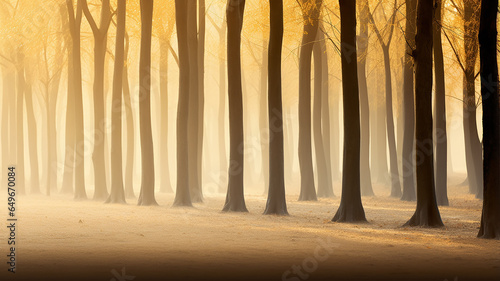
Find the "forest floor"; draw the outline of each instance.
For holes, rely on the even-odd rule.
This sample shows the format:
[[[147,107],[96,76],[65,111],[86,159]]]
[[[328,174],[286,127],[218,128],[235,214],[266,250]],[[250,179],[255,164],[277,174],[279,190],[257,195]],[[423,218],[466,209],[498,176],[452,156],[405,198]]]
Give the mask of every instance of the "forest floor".
[[[192,208],[172,208],[173,194],[157,194],[158,207],[140,207],[135,205],[135,200],[129,200],[129,205],[109,205],[93,201],[74,201],[68,196],[18,196],[18,217],[16,239],[17,274],[7,272],[7,221],[1,229],[0,280],[210,280],[437,280],[441,281],[482,280],[500,280],[500,241],[492,241],[476,238],[480,219],[482,203],[467,193],[467,188],[454,185],[449,188],[450,206],[439,208],[446,227],[436,229],[401,227],[415,211],[415,203],[389,198],[389,189],[375,186],[377,197],[364,197],[363,201],[368,223],[360,224],[330,223],[341,198],[321,199],[316,202],[297,202],[297,195],[288,195],[287,200],[290,217],[262,216],[266,201],[263,195],[245,195],[249,213],[224,213],[220,212],[225,199],[223,195],[205,196],[205,202]]]

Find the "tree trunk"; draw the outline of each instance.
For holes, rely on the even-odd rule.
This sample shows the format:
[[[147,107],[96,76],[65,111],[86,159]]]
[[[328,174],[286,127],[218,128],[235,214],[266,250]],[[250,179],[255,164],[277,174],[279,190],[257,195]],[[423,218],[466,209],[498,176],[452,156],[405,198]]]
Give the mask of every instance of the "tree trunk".
[[[325,149],[323,141],[322,124],[322,107],[323,85],[323,64],[322,49],[319,43],[320,39],[318,35],[323,33],[318,27],[316,43],[315,43],[313,48],[314,70],[314,84],[313,121],[314,143],[315,150],[318,185],[317,193],[318,197],[328,198],[334,196],[331,183],[328,179],[329,174],[327,173],[328,169],[326,165]]]
[[[226,140],[226,128],[225,130],[226,110],[226,65],[225,58],[224,54],[226,45],[226,30],[227,28],[226,19],[224,18],[219,34],[219,101],[218,126],[219,145],[218,148],[219,150],[220,168],[217,176],[219,180],[219,192],[225,192],[226,188],[225,184],[222,179],[226,177],[221,175],[226,172],[228,168],[227,165]]]
[[[301,187],[299,201],[317,200],[314,179],[312,159],[311,134],[311,62],[313,46],[315,41],[319,23],[320,9],[322,4],[322,0],[315,0],[313,8],[304,7],[306,1],[302,0],[303,11],[304,29],[300,51],[299,64],[299,142],[298,147],[299,161],[301,180]]]
[[[339,0],[340,7],[341,29],[341,47],[342,75],[344,118],[344,149],[342,179],[342,192],[340,205],[332,221],[337,222],[366,222],[365,213],[362,205],[360,183],[360,148],[361,144],[359,95],[357,62],[356,39],[356,1],[350,0]]]
[[[189,63],[187,17],[188,19],[188,2],[185,0],[175,0],[176,18],[176,25],[178,42],[179,66],[179,101],[178,103],[176,136],[177,140],[177,174],[176,193],[173,206],[192,206],[189,184],[190,179],[188,171],[189,167],[188,162],[188,124],[189,109],[190,67]]]
[[[135,198],[134,190],[133,185],[134,163],[135,145],[135,131],[134,126],[132,106],[130,93],[130,89],[128,79],[128,60],[129,42],[128,35],[125,31],[125,39],[126,39],[124,56],[123,79],[122,81],[123,85],[123,95],[125,108],[126,112],[127,128],[127,136],[126,134],[127,142],[127,151],[125,173],[125,194],[126,198]]]
[[[374,181],[383,184],[390,184],[388,179],[390,178],[387,157],[387,147],[388,143],[387,136],[387,124],[386,120],[387,116],[387,110],[385,100],[386,100],[383,88],[384,83],[382,77],[382,68],[378,68],[376,75],[377,75],[377,94],[376,109],[374,113],[375,117],[375,124],[371,126],[375,131],[373,136],[374,140],[372,145],[372,149],[376,157],[372,158],[372,174],[375,178]]]
[[[63,177],[62,185],[60,193],[71,194],[74,190],[74,179],[76,156],[76,142],[75,138],[76,134],[75,129],[75,87],[76,87],[74,55],[73,31],[75,28],[75,20],[73,6],[73,2],[67,0],[68,22],[68,36],[65,36],[65,43],[67,47],[68,63],[68,79],[67,90],[68,94],[67,96],[66,113],[65,136],[65,155]],[[81,13],[80,15],[80,23],[81,21]]]
[[[4,133],[1,135],[2,145],[2,168],[5,172],[9,166],[15,163],[15,158],[13,154],[15,151],[15,133],[13,133],[15,125],[15,111],[16,95],[9,95],[6,93],[15,93],[15,72],[9,67],[2,67],[2,85],[3,89],[2,112],[2,129]],[[7,186],[7,179],[4,175],[1,180],[5,187]]]
[[[25,184],[25,178],[24,135],[24,104],[26,85],[25,76],[24,60],[25,56],[21,46],[17,50],[16,83],[17,81],[16,118],[17,141],[16,144],[16,162],[15,162],[17,178],[16,179],[16,186],[18,194],[25,194],[26,189]]]
[[[37,125],[35,120],[34,111],[33,95],[32,86],[31,75],[27,74],[29,70],[26,70],[26,90],[25,94],[26,104],[26,108],[27,120],[29,152],[31,177],[30,184],[30,194],[40,194],[40,188],[39,165],[38,160],[37,129]]]
[[[433,138],[432,129],[433,125],[432,118],[432,57],[433,39],[432,35],[433,17],[433,1],[419,1],[417,9],[417,26],[415,60],[415,84],[420,86],[415,88],[416,112],[416,139],[417,147],[416,154],[417,164],[416,168],[417,182],[417,205],[415,213],[405,226],[441,227],[443,225],[436,202],[433,161]]]
[[[283,126],[282,94],[281,71],[281,59],[283,36],[283,0],[270,1],[270,35],[268,53],[268,80],[269,90],[268,99],[269,133],[270,142],[269,149],[269,188],[268,197],[264,214],[288,215],[286,204],[285,191],[284,168],[284,149]]]
[[[464,46],[466,58],[465,57],[464,96],[464,126],[466,153],[467,172],[469,180],[469,188],[470,192],[476,194],[476,197],[482,198],[483,182],[481,159],[482,159],[482,150],[477,131],[476,116],[475,76],[475,71],[476,59],[478,51],[478,40],[477,38],[479,29],[480,9],[479,0],[464,0]]]
[[[189,149],[188,153],[189,175],[189,185],[191,198],[192,202],[198,203],[203,201],[203,197],[200,183],[198,167],[198,149],[199,135],[198,137],[199,127],[199,74],[198,69],[199,65],[198,50],[198,39],[197,35],[198,31],[197,18],[197,0],[187,0],[188,4],[188,11],[187,20],[188,22],[187,29],[190,72],[189,85],[190,83],[189,94],[189,108],[188,129],[189,137],[188,141]]]
[[[160,165],[161,169],[160,178],[160,192],[173,193],[170,180],[168,144],[168,132],[169,128],[168,123],[168,99],[169,93],[168,89],[169,67],[169,44],[171,33],[170,31],[169,34],[164,34],[160,41],[160,101],[161,105],[160,122]]]
[[[404,69],[404,80],[403,109],[404,129],[402,163],[403,193],[401,199],[405,201],[416,201],[415,180],[415,160],[413,157],[415,134],[415,130],[414,126],[415,122],[414,111],[414,82],[413,63],[411,55],[415,44],[416,9],[417,5],[417,0],[407,0],[406,5],[406,29],[405,27],[406,39],[405,45],[406,47]]]
[[[126,20],[126,0],[118,0],[117,7],[117,25],[115,51],[114,71],[113,82],[112,106],[111,111],[112,116],[111,125],[111,191],[106,203],[117,203],[126,204],[123,180],[122,153],[122,95],[124,58],[124,43]]]
[[[442,0],[435,0],[435,18],[433,30],[435,79],[435,99],[434,104],[435,136],[435,147],[436,151],[435,162],[435,174],[436,194],[437,204],[440,206],[448,206],[449,204],[447,193],[447,132],[446,128],[445,85],[445,79],[444,64],[441,33],[442,9]]]
[[[199,0],[198,25],[199,23],[198,36],[198,50],[197,48],[198,56],[198,115],[197,154],[197,164],[198,178],[199,196],[201,201],[203,201],[202,187],[203,187],[202,167],[203,161],[204,117],[204,107],[205,85],[204,81],[205,75],[205,53],[206,13],[206,9],[205,0]]]
[[[392,99],[392,82],[391,67],[389,53],[389,46],[383,48],[385,71],[385,77],[386,85],[385,83],[386,93],[386,107],[387,137],[389,150],[390,162],[391,196],[392,197],[400,198],[402,194],[401,189],[398,166],[395,135],[394,121]]]
[[[229,179],[226,201],[222,211],[244,212],[248,212],[244,200],[244,179],[243,175],[244,167],[244,143],[242,86],[241,59],[241,34],[245,4],[245,0],[228,0],[227,13],[227,21],[228,31],[227,36],[228,47],[227,51],[228,67],[228,90],[229,112],[230,144],[230,161],[228,173],[228,181]]]
[[[261,145],[261,158],[262,156],[261,165],[262,174],[264,185],[264,193],[267,193],[269,188],[269,142],[268,135],[264,135],[264,132],[267,130],[269,117],[268,112],[267,90],[268,84],[268,55],[269,50],[265,47],[266,43],[266,39],[263,39],[262,57],[262,61],[260,69],[260,82],[259,105],[259,133]]]
[[[479,35],[480,51],[481,73],[481,90],[483,110],[483,137],[484,157],[483,161],[484,173],[484,197],[481,224],[478,237],[492,239],[500,239],[500,175],[498,171],[500,171],[500,106],[498,82],[498,67],[496,58],[497,54],[497,14],[498,0],[493,1],[489,0],[482,0],[482,7],[480,28]]]
[[[360,174],[361,194],[364,196],[374,196],[371,179],[371,172],[369,159],[370,155],[370,112],[368,96],[368,90],[366,76],[366,66],[369,35],[368,32],[368,20],[369,22],[368,13],[368,0],[358,1],[358,7],[360,10],[360,34],[358,38],[358,76],[359,84],[361,129],[361,156],[360,165],[361,169]]]
[[[154,192],[155,184],[154,156],[152,135],[151,118],[151,81],[150,77],[151,73],[151,47],[152,27],[153,5],[153,0],[140,0],[141,16],[141,39],[140,60],[139,64],[140,68],[139,76],[140,86],[139,98],[140,102],[139,106],[140,118],[141,154],[142,174],[140,195],[138,201],[138,205],[146,206],[151,205],[157,205]]]

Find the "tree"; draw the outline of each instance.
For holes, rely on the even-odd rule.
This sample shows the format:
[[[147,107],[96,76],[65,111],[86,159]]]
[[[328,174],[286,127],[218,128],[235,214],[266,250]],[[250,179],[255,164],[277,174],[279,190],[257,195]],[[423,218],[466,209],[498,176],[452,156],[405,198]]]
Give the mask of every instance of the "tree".
[[[361,194],[364,196],[374,196],[371,179],[371,172],[369,163],[370,143],[370,111],[368,95],[368,89],[366,75],[366,66],[368,51],[369,32],[368,31],[369,11],[368,0],[357,1],[360,15],[360,33],[357,40],[358,48],[358,76],[359,84],[361,124],[361,172],[360,170],[361,176]]]
[[[34,113],[33,92],[34,73],[29,64],[25,64],[25,68],[26,88],[25,92],[26,112],[27,118],[28,138],[30,165],[30,171],[31,176],[30,183],[30,194],[40,194],[40,187],[39,185],[40,181],[39,172],[37,136],[37,126]]]
[[[199,0],[198,23],[198,47],[197,51],[198,61],[198,127],[197,142],[198,140],[197,154],[197,159],[198,183],[198,192],[197,196],[203,201],[202,185],[203,187],[202,180],[203,144],[204,134],[204,107],[205,85],[204,81],[205,77],[205,54],[206,20],[206,7],[205,0]]]
[[[401,200],[408,201],[412,201],[416,200],[415,181],[415,165],[413,157],[415,134],[414,91],[414,76],[413,61],[411,55],[414,49],[415,42],[416,22],[416,16],[417,0],[406,0],[406,16],[405,39],[405,46],[406,48],[404,60],[403,105],[404,132],[402,154],[402,168],[403,192]]]
[[[392,40],[397,10],[397,1],[395,0],[394,3],[393,14],[391,15],[390,22],[384,28],[383,32],[385,35],[387,27],[389,29],[389,33],[387,43],[384,40],[381,33],[377,27],[370,11],[367,12],[370,20],[373,25],[374,30],[382,49],[384,59],[385,79],[386,107],[387,137],[389,149],[390,163],[391,193],[391,197],[402,197],[399,175],[396,146],[392,98],[392,86],[391,69],[389,49]]]
[[[107,46],[107,36],[111,20],[110,0],[102,0],[99,27],[89,11],[87,0],[82,0],[82,4],[83,12],[92,30],[94,41],[94,82],[93,86],[94,104],[94,150],[92,156],[94,167],[95,190],[93,200],[105,200],[108,196],[108,191],[106,185],[105,156],[104,143],[105,133],[104,128],[106,128],[105,122],[104,103],[104,88],[105,66],[105,62]]]
[[[484,179],[484,197],[481,224],[478,237],[492,239],[500,239],[500,175],[498,172],[500,168],[500,111],[499,88],[497,56],[497,14],[498,0],[481,0],[481,18],[479,35],[480,51],[481,75],[481,90],[483,110],[483,137],[484,157],[483,161]]]
[[[283,122],[281,70],[281,59],[283,36],[283,0],[270,1],[270,32],[268,54],[268,110],[269,118],[269,135],[270,139],[269,152],[269,184],[268,197],[264,214],[288,215],[286,204],[285,191],[284,168]]]
[[[243,112],[242,81],[241,64],[241,34],[245,4],[245,0],[228,0],[227,12],[226,13],[228,32],[227,34],[228,84],[229,119],[230,139],[230,156],[228,174],[228,186],[225,204],[222,211],[244,212],[248,212],[244,200],[243,174],[244,166],[244,159]]]
[[[176,193],[173,206],[192,206],[189,184],[190,179],[188,172],[188,121],[189,103],[190,73],[187,30],[188,4],[187,0],[176,0],[175,3],[177,36],[178,40],[179,68],[179,98],[177,116],[177,178]]]
[[[112,116],[111,125],[111,143],[111,191],[106,203],[126,203],[123,181],[122,154],[122,92],[123,82],[124,50],[124,43],[126,20],[126,0],[118,0],[117,5],[117,28],[115,52],[114,71],[113,82],[112,107],[111,112]]]
[[[198,43],[197,4],[197,0],[187,0],[188,4],[187,27],[188,45],[190,70],[189,85],[189,106],[188,129],[189,138],[188,141],[189,149],[188,153],[189,175],[189,184],[191,199],[194,203],[203,201],[199,169],[198,162],[199,147],[198,143],[200,142],[199,137],[199,111],[199,70]]]
[[[445,76],[441,33],[442,27],[442,0],[435,0],[435,11],[434,15],[435,19],[433,25],[433,38],[434,44],[433,48],[434,54],[435,80],[435,93],[434,97],[435,103],[434,109],[435,135],[436,143],[435,147],[436,151],[435,162],[435,174],[436,194],[437,204],[441,206],[448,206],[449,204],[447,193],[447,137],[446,125],[445,84]]]
[[[18,46],[16,52],[17,57],[16,60],[16,81],[17,85],[16,110],[16,125],[17,135],[16,158],[16,172],[18,175],[16,179],[16,187],[19,194],[24,194],[26,189],[25,186],[25,168],[24,141],[24,105],[26,85],[25,76],[25,56],[24,51],[22,46]]]
[[[405,226],[414,226],[437,227],[443,226],[436,201],[433,163],[434,159],[433,155],[432,112],[432,67],[433,29],[433,1],[418,1],[417,14],[416,50],[413,54],[415,61],[415,84],[420,86],[415,88],[416,136],[416,142],[417,146],[416,155],[418,163],[416,168],[417,184],[417,205],[415,213]]]
[[[312,160],[311,135],[311,62],[313,46],[317,35],[320,11],[322,0],[306,1],[308,0],[301,0],[300,2],[303,15],[304,28],[299,58],[299,142],[298,147],[299,161],[301,180],[301,188],[299,197],[299,201],[317,200],[314,179]]]
[[[365,222],[366,218],[361,199],[360,180],[360,116],[357,62],[356,39],[356,1],[350,0],[339,0],[340,7],[341,29],[341,50],[342,72],[343,101],[344,111],[344,149],[342,179],[342,192],[340,205],[332,221],[337,222]]]
[[[151,121],[151,103],[150,99],[151,91],[151,44],[152,32],[153,0],[140,0],[141,20],[141,43],[139,69],[140,90],[139,95],[140,103],[139,107],[140,115],[140,124],[141,132],[140,136],[141,142],[141,156],[142,170],[141,189],[138,204],[144,206],[153,205],[157,205],[154,193],[155,173]]]
[[[127,146],[125,174],[125,194],[126,198],[135,198],[133,186],[133,178],[134,156],[135,141],[134,138],[135,134],[133,115],[131,102],[130,89],[128,81],[128,61],[129,41],[129,37],[127,32],[125,32],[125,45],[124,58],[123,81],[123,94],[125,109],[126,111],[127,133],[126,137],[127,141]]]
[[[314,79],[313,122],[314,144],[315,150],[318,185],[317,193],[318,197],[334,197],[331,179],[331,175],[327,166],[327,162],[325,148],[323,132],[322,128],[327,126],[323,126],[322,105],[325,101],[322,101],[323,95],[323,88],[324,84],[323,77],[323,64],[324,60],[323,53],[323,49],[319,42],[322,41],[320,34],[324,33],[318,29],[316,42],[313,47],[314,73]]]

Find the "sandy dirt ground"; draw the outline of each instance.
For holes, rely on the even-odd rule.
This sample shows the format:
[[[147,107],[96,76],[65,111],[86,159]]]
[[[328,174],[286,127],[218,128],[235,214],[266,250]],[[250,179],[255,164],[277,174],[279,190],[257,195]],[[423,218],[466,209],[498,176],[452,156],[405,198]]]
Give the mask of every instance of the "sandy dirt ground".
[[[172,208],[173,194],[157,194],[158,207],[138,207],[135,200],[128,200],[129,205],[109,205],[93,201],[74,201],[68,196],[18,196],[18,219],[16,233],[17,272],[13,274],[7,271],[7,207],[0,215],[4,227],[0,230],[1,262],[0,280],[265,280],[454,280],[500,280],[500,241],[490,241],[476,238],[479,224],[482,202],[467,194],[467,187],[450,186],[450,207],[440,207],[445,228],[433,229],[401,227],[413,214],[416,204],[388,198],[389,190],[376,186],[377,197],[363,199],[368,224],[347,224],[330,222],[340,202],[340,198],[322,199],[316,202],[297,202],[297,195],[289,195],[287,199],[290,217],[264,216],[265,197],[259,194],[245,196],[249,213],[221,213],[224,195],[206,195],[204,204],[196,204],[195,208]],[[2,204],[6,204],[6,196],[2,195]],[[335,186],[337,196],[339,186]]]

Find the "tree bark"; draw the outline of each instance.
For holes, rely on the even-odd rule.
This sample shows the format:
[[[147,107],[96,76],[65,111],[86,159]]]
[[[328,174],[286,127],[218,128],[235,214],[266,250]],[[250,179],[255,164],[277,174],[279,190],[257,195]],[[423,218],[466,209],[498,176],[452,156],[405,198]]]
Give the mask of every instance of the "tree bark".
[[[322,34],[322,31],[318,28],[316,42],[313,47],[314,71],[314,79],[313,122],[314,144],[316,158],[316,162],[318,185],[317,196],[325,198],[334,197],[331,181],[328,180],[329,175],[326,160],[325,146],[323,140],[322,123],[322,108],[323,86],[323,62],[322,49],[319,42],[321,40],[318,34]]]
[[[131,100],[129,83],[128,80],[128,61],[129,41],[127,32],[125,32],[125,41],[126,39],[124,55],[123,80],[122,79],[123,86],[123,95],[125,108],[126,112],[127,128],[126,130],[127,132],[126,136],[127,140],[127,151],[125,173],[125,194],[126,198],[135,198],[134,190],[133,185],[134,163],[135,145],[135,133]]]
[[[141,16],[141,43],[139,69],[140,90],[139,95],[140,102],[139,107],[140,111],[141,145],[141,152],[142,174],[140,195],[138,201],[138,205],[146,206],[153,205],[157,205],[154,192],[155,178],[154,156],[152,136],[151,119],[151,103],[150,99],[151,91],[151,44],[152,30],[153,0],[140,0]]]
[[[224,54],[226,46],[226,35],[227,25],[225,17],[219,31],[219,102],[218,125],[219,147],[218,145],[219,153],[220,167],[219,174],[217,175],[220,181],[219,183],[219,192],[226,192],[226,186],[224,185],[222,173],[224,173],[228,170],[227,163],[226,140],[226,125],[225,127],[226,119],[226,112],[227,114],[226,105],[226,65],[225,58]]]
[[[38,160],[37,129],[37,125],[35,120],[34,111],[33,95],[32,84],[32,76],[29,69],[25,69],[26,83],[26,90],[25,94],[26,104],[27,126],[28,130],[28,138],[30,165],[31,176],[30,183],[30,194],[40,194],[40,188],[39,165]]]
[[[228,29],[227,37],[228,47],[227,51],[228,67],[228,90],[229,112],[230,144],[230,162],[228,172],[228,178],[229,180],[226,201],[222,211],[243,212],[247,212],[244,197],[244,173],[244,143],[242,82],[241,63],[241,34],[245,4],[245,0],[228,0],[227,12],[226,16]]]
[[[204,125],[204,107],[205,85],[204,81],[205,77],[205,54],[206,20],[206,7],[205,0],[199,0],[198,25],[198,50],[197,48],[198,56],[198,127],[197,142],[198,140],[197,155],[197,166],[198,176],[199,196],[203,202],[203,195],[202,191],[203,183],[203,175],[202,177],[203,163]]]
[[[283,0],[270,1],[270,32],[268,54],[268,84],[269,90],[268,99],[269,133],[270,142],[269,147],[269,188],[268,197],[264,214],[288,215],[286,204],[285,191],[284,166],[284,149],[283,126],[282,92],[281,73],[281,58],[283,38]]]
[[[418,1],[417,14],[417,22],[416,49],[414,53],[415,63],[415,84],[420,86],[415,88],[416,112],[416,154],[417,164],[416,168],[417,184],[417,205],[415,213],[405,226],[439,227],[443,226],[436,201],[433,163],[434,159],[433,155],[432,112],[432,57],[433,39],[432,35],[433,17],[433,1]]]
[[[312,7],[305,7],[306,1],[301,0],[304,25],[304,31],[301,45],[299,61],[299,142],[298,147],[299,161],[301,180],[301,185],[299,201],[313,201],[317,200],[314,180],[314,176],[312,160],[311,133],[311,61],[314,42],[316,38],[319,23],[320,9],[322,4],[322,0],[315,0]]]
[[[482,7],[479,36],[480,50],[481,74],[481,89],[483,112],[483,137],[484,157],[483,161],[484,173],[484,197],[481,224],[478,237],[490,239],[500,239],[500,175],[498,171],[500,171],[500,109],[498,67],[496,58],[497,56],[497,14],[498,0],[481,0]]]
[[[405,45],[406,47],[404,67],[404,83],[403,87],[404,91],[403,98],[403,111],[404,127],[402,163],[403,192],[401,200],[406,201],[415,201],[416,197],[415,184],[416,180],[415,175],[415,160],[413,156],[415,135],[414,90],[414,76],[413,61],[411,55],[414,49],[415,42],[416,22],[416,16],[417,0],[407,0],[406,5],[406,25],[405,30],[406,36]]]
[[[187,25],[188,11],[188,2],[185,0],[175,0],[176,20],[176,25],[179,50],[179,98],[177,116],[177,132],[176,136],[177,146],[177,174],[176,193],[173,206],[192,206],[189,184],[190,179],[188,171],[189,167],[188,154],[188,126],[190,90],[190,71],[187,33],[188,33]]]
[[[360,178],[360,148],[361,144],[359,95],[357,62],[356,39],[356,1],[352,0],[339,0],[340,7],[341,29],[341,50],[342,72],[343,99],[344,113],[344,148],[342,178],[342,192],[340,205],[332,221],[337,222],[366,222],[366,218],[361,199]]]
[[[435,94],[434,99],[435,142],[436,155],[435,158],[435,174],[436,194],[437,204],[440,206],[448,206],[449,204],[447,193],[447,132],[446,128],[445,81],[444,63],[443,54],[441,33],[442,9],[442,0],[435,0],[435,20],[433,25],[434,56],[435,78]]]
[[[125,204],[125,193],[123,181],[122,154],[122,95],[124,58],[124,43],[126,20],[126,0],[118,0],[117,5],[117,24],[114,67],[112,103],[111,114],[112,114],[111,127],[111,191],[106,203],[116,203]]]
[[[16,100],[16,128],[17,132],[16,153],[16,160],[15,164],[17,177],[16,180],[16,187],[19,194],[25,194],[26,192],[25,181],[26,177],[25,177],[24,132],[24,103],[26,86],[25,75],[25,70],[24,61],[25,57],[23,47],[18,47],[17,51],[16,66],[17,99]]]
[[[360,11],[360,32],[357,43],[358,43],[358,75],[359,85],[361,129],[361,158],[360,162],[361,168],[360,172],[361,176],[360,182],[361,186],[361,194],[364,196],[374,196],[374,194],[371,179],[371,173],[369,157],[370,155],[370,110],[368,96],[368,90],[366,76],[366,66],[369,36],[368,31],[368,24],[369,20],[368,13],[368,0],[363,0],[358,2],[358,7]]]
[[[269,142],[268,135],[264,135],[264,132],[267,130],[269,117],[268,112],[268,102],[267,100],[268,96],[267,92],[268,82],[268,58],[269,60],[268,54],[269,50],[265,47],[267,39],[263,38],[262,43],[263,43],[262,54],[262,61],[260,69],[260,82],[259,105],[259,133],[261,145],[261,158],[262,156],[261,165],[262,174],[264,185],[264,193],[268,192],[269,186]]]
[[[199,85],[199,74],[198,41],[197,32],[198,34],[197,15],[197,0],[187,0],[188,4],[187,26],[187,30],[190,71],[189,90],[190,95],[189,102],[189,108],[188,127],[189,137],[188,141],[189,149],[188,154],[189,172],[189,184],[191,199],[195,203],[203,202],[203,197],[200,183],[198,167],[199,139]]]

